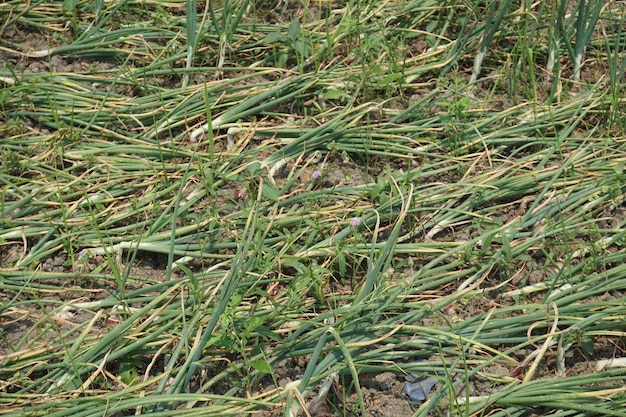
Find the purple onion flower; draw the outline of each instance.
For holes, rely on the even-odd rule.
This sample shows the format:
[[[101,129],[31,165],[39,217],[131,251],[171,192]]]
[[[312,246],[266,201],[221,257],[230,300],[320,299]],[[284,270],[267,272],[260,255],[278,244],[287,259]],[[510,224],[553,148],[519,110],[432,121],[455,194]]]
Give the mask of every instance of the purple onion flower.
[[[312,178],[315,180],[319,179],[321,176],[321,172],[317,170],[314,170],[312,174]]]
[[[361,221],[360,218],[356,217],[353,217],[351,220],[350,224],[352,228],[355,228],[359,226]]]

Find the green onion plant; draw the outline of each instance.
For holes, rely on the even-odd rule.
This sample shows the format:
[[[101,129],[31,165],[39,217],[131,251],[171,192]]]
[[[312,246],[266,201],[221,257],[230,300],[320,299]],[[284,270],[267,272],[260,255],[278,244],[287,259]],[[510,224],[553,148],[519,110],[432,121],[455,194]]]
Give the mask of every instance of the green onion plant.
[[[271,3],[134,0],[94,4],[12,0],[1,4],[0,121],[0,412],[3,416],[224,415],[374,414],[370,381],[383,375],[397,388],[413,375],[438,381],[421,403],[411,403],[408,396],[379,387],[378,396],[391,396],[407,415],[624,415],[623,325],[626,285],[624,199],[626,195],[626,137],[617,115],[621,102],[623,8],[617,4],[550,2],[543,4],[428,2]],[[574,64],[570,81],[562,67],[564,50]],[[601,72],[594,80],[581,76],[583,65]],[[553,86],[538,91],[547,67]],[[72,33],[64,27],[73,4]]]

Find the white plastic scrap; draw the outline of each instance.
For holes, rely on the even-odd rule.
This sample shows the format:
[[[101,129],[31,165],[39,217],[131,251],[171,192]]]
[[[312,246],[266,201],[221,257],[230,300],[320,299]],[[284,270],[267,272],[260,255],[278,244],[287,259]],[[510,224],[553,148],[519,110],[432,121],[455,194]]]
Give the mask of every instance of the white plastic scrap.
[[[601,360],[597,361],[596,366],[596,371],[601,371],[607,368],[626,367],[626,358],[622,357],[620,358],[614,358],[605,360]]]

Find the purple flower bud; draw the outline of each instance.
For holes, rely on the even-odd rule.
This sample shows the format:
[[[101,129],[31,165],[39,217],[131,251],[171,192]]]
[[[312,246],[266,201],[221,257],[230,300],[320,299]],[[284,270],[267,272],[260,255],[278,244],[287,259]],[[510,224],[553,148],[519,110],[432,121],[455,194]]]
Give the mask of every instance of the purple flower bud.
[[[321,176],[321,172],[317,170],[314,170],[312,174],[312,178],[315,179],[315,180],[320,178]]]
[[[350,222],[351,227],[355,228],[359,225],[361,221],[360,218],[357,217],[353,217],[351,220],[351,224]]]

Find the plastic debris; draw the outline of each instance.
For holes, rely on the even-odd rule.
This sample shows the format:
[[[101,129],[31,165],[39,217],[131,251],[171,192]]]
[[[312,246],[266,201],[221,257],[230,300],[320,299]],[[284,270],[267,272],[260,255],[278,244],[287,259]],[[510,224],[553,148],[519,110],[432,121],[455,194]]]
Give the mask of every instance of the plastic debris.
[[[413,374],[407,377],[403,388],[403,392],[407,395],[412,402],[421,402],[425,401],[429,394],[432,388],[436,385],[439,380],[433,377],[428,377]]]

